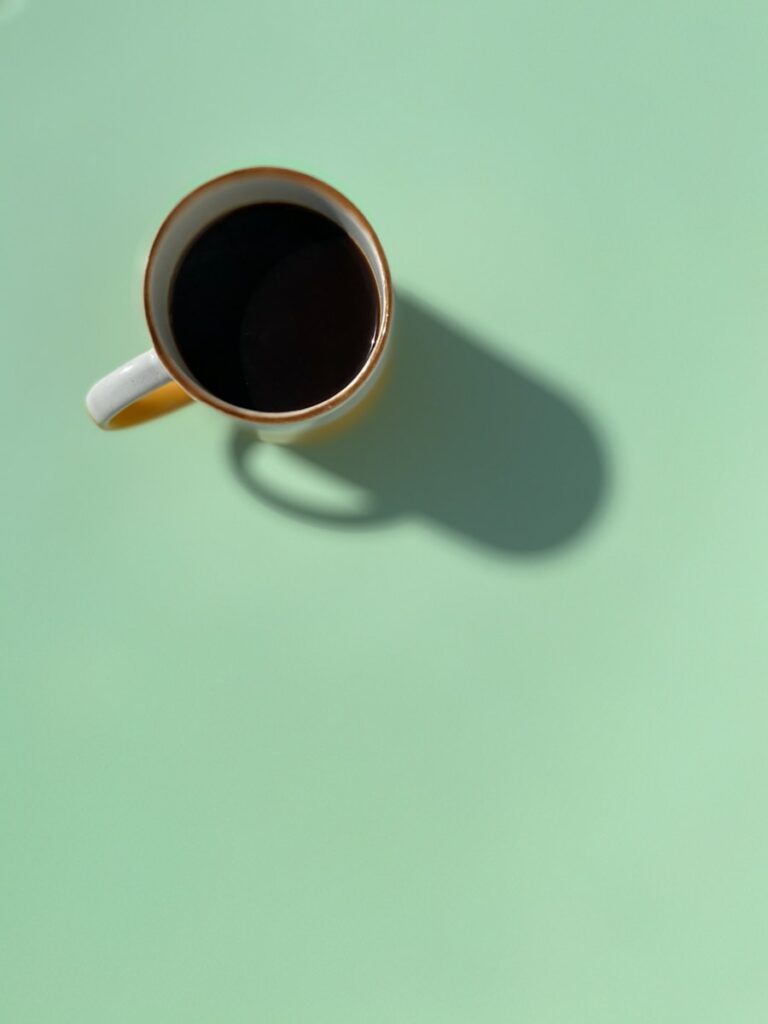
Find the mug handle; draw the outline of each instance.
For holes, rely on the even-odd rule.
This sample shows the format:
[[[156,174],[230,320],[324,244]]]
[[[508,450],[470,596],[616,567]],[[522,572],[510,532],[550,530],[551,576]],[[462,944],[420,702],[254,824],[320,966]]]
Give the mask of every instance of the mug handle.
[[[102,378],[87,393],[85,401],[87,410],[96,424],[103,429],[109,429],[118,415],[139,400],[170,383],[173,379],[160,361],[154,349],[150,349],[125,363]]]

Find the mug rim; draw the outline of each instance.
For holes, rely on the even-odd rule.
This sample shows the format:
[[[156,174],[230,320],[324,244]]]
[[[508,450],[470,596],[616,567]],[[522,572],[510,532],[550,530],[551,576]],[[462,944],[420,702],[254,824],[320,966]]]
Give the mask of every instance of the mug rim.
[[[367,382],[382,357],[391,331],[393,296],[390,268],[378,235],[360,209],[333,186],[311,175],[291,169],[273,166],[255,166],[235,170],[210,179],[183,196],[165,217],[151,245],[144,275],[143,294],[145,316],[155,352],[169,375],[193,398],[229,415],[251,423],[280,424],[301,422],[329,412],[340,406]],[[280,177],[319,192],[341,207],[361,224],[368,234],[383,271],[384,283],[379,324],[373,346],[364,364],[355,376],[341,389],[322,402],[301,409],[276,412],[261,412],[234,405],[207,391],[166,351],[152,313],[150,299],[150,283],[153,278],[158,249],[171,225],[190,203],[202,194],[234,179]]]

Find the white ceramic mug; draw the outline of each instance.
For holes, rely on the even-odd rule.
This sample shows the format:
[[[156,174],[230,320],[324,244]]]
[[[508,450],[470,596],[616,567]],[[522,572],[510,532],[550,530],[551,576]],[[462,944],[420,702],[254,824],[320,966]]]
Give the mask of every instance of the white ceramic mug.
[[[107,375],[92,387],[85,398],[88,411],[99,427],[108,428],[119,414],[144,397],[174,380],[190,397],[254,428],[262,440],[289,442],[345,416],[371,392],[381,372],[388,349],[393,315],[393,291],[387,261],[379,240],[365,217],[347,198],[326,183],[300,172],[274,167],[258,167],[239,170],[211,180],[184,197],[166,218],[152,244],[144,278],[144,306],[153,347]],[[176,271],[190,244],[212,223],[236,208],[260,202],[285,202],[304,206],[333,220],[352,238],[366,258],[376,284],[379,305],[378,328],[367,360],[355,377],[337,393],[315,406],[282,412],[262,412],[230,404],[205,389],[190,373],[180,354],[170,325],[169,300]]]

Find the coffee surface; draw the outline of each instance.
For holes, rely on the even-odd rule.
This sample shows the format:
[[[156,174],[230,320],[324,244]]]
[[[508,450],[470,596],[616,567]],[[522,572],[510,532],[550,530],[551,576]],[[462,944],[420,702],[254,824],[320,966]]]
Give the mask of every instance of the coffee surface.
[[[286,203],[259,203],[236,209],[208,226],[192,243],[181,260],[171,292],[170,305],[171,325],[179,351],[191,375],[209,392],[237,406],[265,413],[304,409],[328,399],[350,382],[366,362],[375,337],[379,312],[377,290],[369,264],[354,241],[334,221],[304,207]]]

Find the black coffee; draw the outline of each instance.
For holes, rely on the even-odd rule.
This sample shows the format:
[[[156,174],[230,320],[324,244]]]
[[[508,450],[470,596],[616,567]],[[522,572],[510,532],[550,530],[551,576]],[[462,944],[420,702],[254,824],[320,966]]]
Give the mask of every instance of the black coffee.
[[[378,297],[372,273],[365,257],[346,232],[326,217],[301,206],[284,203],[260,203],[234,210],[211,225],[191,244],[178,269],[170,300],[171,325],[181,355],[193,377],[209,392],[237,406],[265,412],[296,410],[320,403],[342,389],[364,365],[371,349],[378,324]]]

